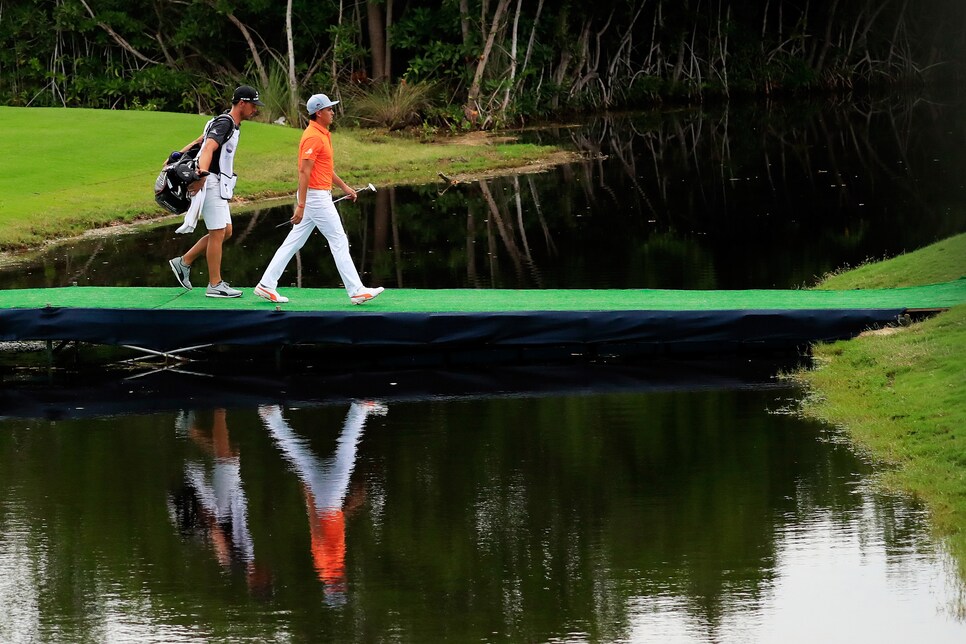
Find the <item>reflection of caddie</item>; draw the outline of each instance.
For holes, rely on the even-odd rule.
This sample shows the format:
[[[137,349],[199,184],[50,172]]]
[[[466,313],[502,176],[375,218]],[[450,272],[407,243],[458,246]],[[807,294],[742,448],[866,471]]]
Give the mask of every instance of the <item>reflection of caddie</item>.
[[[209,284],[205,294],[209,297],[239,297],[242,291],[231,288],[221,277],[221,267],[223,243],[233,234],[228,201],[232,197],[235,181],[233,162],[238,143],[240,123],[257,115],[259,106],[263,105],[255,88],[240,85],[234,92],[231,109],[226,116],[218,116],[207,126],[205,132],[195,143],[203,143],[198,156],[198,172],[207,177],[191,185],[191,191],[198,191],[185,218],[185,223],[177,232],[193,232],[195,222],[199,214],[204,220],[208,233],[195,243],[189,251],[182,256],[171,259],[169,264],[181,286],[190,290],[192,286],[189,279],[191,267],[194,261],[204,253],[209,269]]]
[[[316,228],[326,237],[343,284],[352,304],[362,304],[378,296],[385,289],[364,287],[349,253],[349,244],[338,212],[333,202],[331,190],[334,182],[354,202],[358,196],[335,172],[332,143],[329,127],[334,119],[334,106],[340,101],[331,101],[325,94],[315,94],[306,102],[310,121],[301,138],[299,150],[299,178],[296,210],[291,220],[294,225],[269,264],[254,291],[259,296],[276,303],[288,302],[288,298],[280,295],[276,290],[280,277],[288,264]]]

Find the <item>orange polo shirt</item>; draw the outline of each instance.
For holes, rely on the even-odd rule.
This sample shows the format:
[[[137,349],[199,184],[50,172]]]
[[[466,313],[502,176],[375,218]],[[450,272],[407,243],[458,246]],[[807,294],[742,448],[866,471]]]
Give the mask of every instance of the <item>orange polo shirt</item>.
[[[331,190],[334,170],[334,164],[331,135],[327,128],[323,127],[313,120],[305,129],[301,138],[299,149],[299,166],[303,159],[314,159],[315,163],[310,176],[308,188],[312,189]]]

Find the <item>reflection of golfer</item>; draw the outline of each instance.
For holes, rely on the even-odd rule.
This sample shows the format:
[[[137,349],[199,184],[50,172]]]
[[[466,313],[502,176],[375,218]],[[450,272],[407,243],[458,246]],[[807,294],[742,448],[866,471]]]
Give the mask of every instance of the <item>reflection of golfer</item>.
[[[210,543],[218,561],[226,569],[235,566],[243,566],[250,587],[261,586],[261,574],[256,571],[253,542],[248,525],[247,500],[241,481],[239,452],[230,443],[224,408],[213,411],[211,431],[202,430],[195,422],[194,413],[182,418],[178,428],[214,460],[210,465],[199,460],[185,463],[185,492],[172,500],[172,510],[179,528],[184,533],[201,535]]]
[[[306,440],[296,435],[284,419],[278,406],[260,408],[259,413],[266,427],[302,482],[310,521],[311,545],[313,560],[318,576],[325,586],[326,597],[330,602],[344,600],[345,586],[345,521],[344,504],[356,456],[357,446],[362,434],[366,418],[370,414],[384,415],[387,411],[384,405],[373,402],[353,402],[346,417],[334,455],[323,461],[314,453]]]

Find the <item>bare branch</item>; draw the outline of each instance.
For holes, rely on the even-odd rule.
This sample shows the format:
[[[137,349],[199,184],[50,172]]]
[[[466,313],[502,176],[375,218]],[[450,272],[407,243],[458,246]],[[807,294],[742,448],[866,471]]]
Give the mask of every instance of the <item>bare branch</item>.
[[[95,21],[98,25],[110,35],[113,40],[125,50],[144,62],[152,64],[161,64],[160,62],[146,56],[136,49],[121,36],[105,23],[98,20],[96,16],[86,1],[87,0],[80,0],[81,4],[85,7],[91,19]]]
[[[262,88],[266,88],[269,83],[269,77],[258,50],[246,25],[231,12],[226,12],[225,15],[236,27],[240,31],[248,46],[258,73]],[[218,9],[215,0],[209,0],[209,3],[212,7]]]
[[[499,0],[493,18],[488,34],[482,55],[477,63],[476,71],[468,93],[467,108],[473,109],[478,101],[483,74],[498,30],[504,13],[509,5],[509,0]]]

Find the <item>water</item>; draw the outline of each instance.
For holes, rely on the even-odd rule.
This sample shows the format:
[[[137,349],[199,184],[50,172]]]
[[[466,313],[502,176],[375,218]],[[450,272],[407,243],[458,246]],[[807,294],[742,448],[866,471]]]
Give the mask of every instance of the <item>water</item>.
[[[873,469],[833,430],[786,413],[801,394],[773,378],[786,364],[733,362],[647,362],[379,372],[329,363],[282,375],[257,366],[248,373],[158,373],[128,379],[102,371],[51,384],[11,375],[0,393],[0,642],[410,641],[959,642],[966,639],[964,588],[918,503],[877,491]],[[631,116],[524,134],[530,139],[564,141],[597,157],[539,174],[444,186],[385,189],[340,208],[366,282],[393,287],[796,288],[831,269],[908,250],[966,229],[966,122],[960,105],[899,100],[883,104],[781,105]],[[166,260],[189,247],[171,220],[129,234],[103,235],[51,247],[0,270],[3,288],[81,284],[172,286]],[[238,212],[224,267],[228,280],[253,285],[283,236],[287,207]],[[336,288],[338,279],[322,239],[314,236],[281,284]]]

